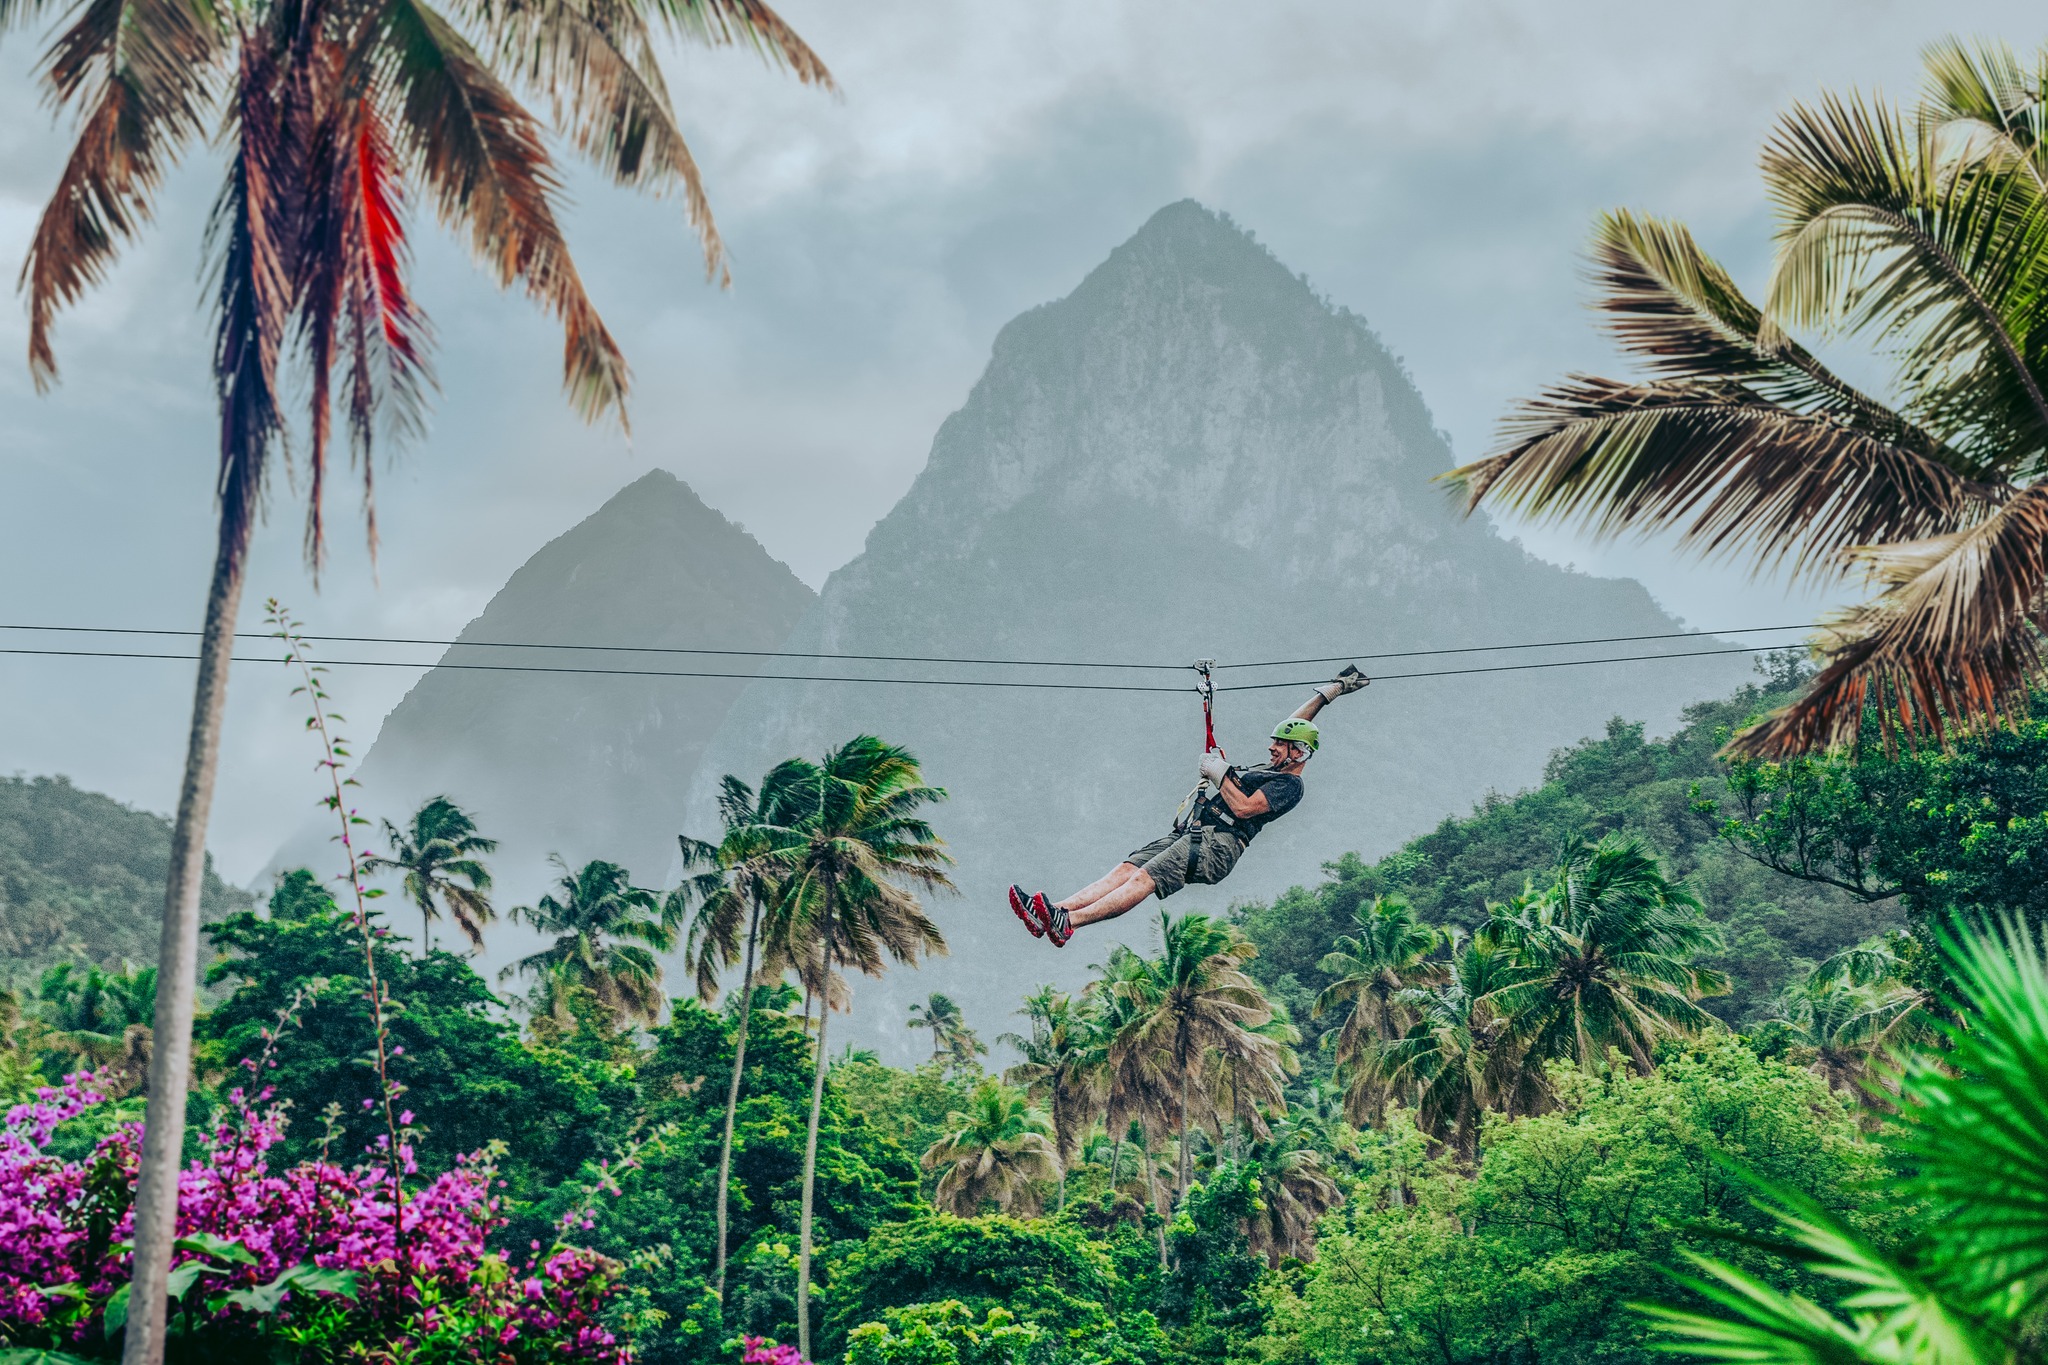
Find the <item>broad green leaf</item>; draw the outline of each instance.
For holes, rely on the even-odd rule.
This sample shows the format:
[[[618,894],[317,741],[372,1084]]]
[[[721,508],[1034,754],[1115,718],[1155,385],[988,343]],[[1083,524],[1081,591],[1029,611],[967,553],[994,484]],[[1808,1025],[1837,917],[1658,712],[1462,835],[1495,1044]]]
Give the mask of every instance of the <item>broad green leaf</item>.
[[[242,1307],[261,1314],[275,1313],[281,1305],[285,1293],[291,1290],[336,1293],[353,1300],[358,1296],[357,1272],[324,1268],[303,1263],[285,1269],[276,1279],[265,1285],[233,1292],[224,1296],[222,1302]]]
[[[178,1249],[196,1252],[216,1260],[239,1264],[255,1264],[258,1258],[239,1242],[223,1239],[211,1233],[199,1232],[177,1239],[174,1245]]]
[[[0,1365],[96,1365],[84,1358],[56,1351],[28,1348],[0,1348]]]
[[[104,1310],[103,1325],[106,1335],[110,1337],[124,1329],[128,1309],[131,1286],[124,1284],[111,1295]]]

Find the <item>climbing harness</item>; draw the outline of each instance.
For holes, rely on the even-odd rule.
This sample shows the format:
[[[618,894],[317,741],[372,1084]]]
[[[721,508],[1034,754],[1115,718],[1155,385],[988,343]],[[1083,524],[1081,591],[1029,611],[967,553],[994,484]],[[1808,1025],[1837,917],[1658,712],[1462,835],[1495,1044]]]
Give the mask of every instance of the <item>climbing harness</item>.
[[[1198,676],[1196,691],[1202,702],[1205,738],[1205,753],[1219,751],[1213,729],[1213,707],[1215,691],[1212,675],[1215,659],[1199,659],[1192,665]],[[1171,827],[1176,835],[1185,833],[1196,824],[1196,818],[1203,804],[1207,778],[1200,778],[1181,804]],[[1191,840],[1191,871],[1196,840]]]

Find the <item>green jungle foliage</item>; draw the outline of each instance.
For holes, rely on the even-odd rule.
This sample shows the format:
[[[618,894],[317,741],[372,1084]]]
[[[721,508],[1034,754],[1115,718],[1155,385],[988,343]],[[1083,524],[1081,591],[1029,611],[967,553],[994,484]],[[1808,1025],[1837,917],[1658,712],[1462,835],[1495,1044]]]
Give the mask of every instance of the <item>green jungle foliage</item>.
[[[940,997],[918,1005],[935,1056],[909,1069],[845,1049],[828,1066],[817,1161],[812,1355],[853,1365],[1519,1364],[1664,1359],[1639,1300],[1712,1308],[1668,1273],[1705,1254],[1768,1294],[1804,1295],[1818,1314],[1844,1306],[1841,1285],[1769,1250],[1779,1229],[1738,1167],[1884,1254],[1912,1255],[1920,1196],[1901,1197],[1900,1147],[1872,1140],[1888,1108],[1865,1097],[1887,1046],[1926,1045],[1940,1029],[1938,924],[1955,906],[1990,906],[2036,920],[2048,726],[2024,725],[1940,752],[1727,769],[1713,753],[1730,728],[1781,699],[1794,677],[1695,709],[1678,735],[1656,742],[1628,724],[1557,754],[1540,789],[1487,802],[1374,864],[1339,858],[1322,883],[1215,920],[1169,915],[1159,955],[1114,954],[1084,992],[1035,991],[1003,1043],[1020,1062],[991,1075],[980,1042]],[[469,1150],[498,1148],[510,1250],[543,1241],[570,1219],[578,1240],[626,1267],[612,1325],[653,1365],[734,1361],[739,1337],[795,1339],[803,1160],[815,1055],[788,944],[764,940],[734,1118],[725,1293],[717,1293],[717,1187],[741,996],[669,999],[651,1027],[599,976],[545,972],[508,1003],[458,953],[416,951],[402,934],[416,907],[372,901],[396,1078],[428,1178]],[[292,1118],[279,1158],[365,1154],[379,1135],[360,937],[319,878],[304,870],[282,877],[263,908],[231,910],[211,927],[213,1005],[198,1024],[196,1115],[259,1073]],[[137,1114],[153,976],[60,964],[0,1000],[0,1100],[84,1065],[105,1068],[128,1094],[95,1123]],[[1648,1008],[1643,1033],[1607,1015],[1561,1016],[1546,981],[1585,968],[1591,985]],[[1633,977],[1589,957],[1598,944],[1631,945]]]
[[[129,808],[106,796],[76,789],[66,777],[0,778],[0,986],[33,980],[48,966],[67,959],[116,969],[125,961],[147,966],[156,960],[169,855],[170,823],[163,817]],[[248,906],[253,898],[214,875],[209,862],[202,893],[202,916],[211,921]]]

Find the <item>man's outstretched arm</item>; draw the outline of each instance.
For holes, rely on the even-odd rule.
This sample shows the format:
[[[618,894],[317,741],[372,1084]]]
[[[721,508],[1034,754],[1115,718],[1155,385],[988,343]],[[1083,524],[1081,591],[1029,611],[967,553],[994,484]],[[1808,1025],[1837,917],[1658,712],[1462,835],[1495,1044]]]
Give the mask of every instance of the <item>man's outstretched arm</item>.
[[[1345,669],[1332,681],[1321,686],[1292,714],[1291,719],[1313,720],[1323,708],[1338,697],[1361,689],[1369,684],[1370,679],[1358,671],[1355,666],[1347,665]]]

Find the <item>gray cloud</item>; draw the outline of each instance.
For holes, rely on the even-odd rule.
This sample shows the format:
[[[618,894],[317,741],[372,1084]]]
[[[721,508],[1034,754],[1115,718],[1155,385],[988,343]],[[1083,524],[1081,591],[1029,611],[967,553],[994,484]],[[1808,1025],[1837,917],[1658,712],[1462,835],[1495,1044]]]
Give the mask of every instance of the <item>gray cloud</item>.
[[[674,469],[815,584],[850,555],[919,469],[937,423],[965,397],[1002,322],[1065,291],[1160,204],[1190,193],[1228,211],[1331,297],[1363,314],[1407,363],[1462,456],[1482,450],[1505,403],[1568,368],[1609,362],[1581,307],[1575,257],[1593,212],[1620,203],[1684,217],[1749,281],[1768,263],[1768,223],[1753,166],[1776,111],[1827,86],[1912,90],[1919,46],[1949,29],[2038,41],[2038,11],[2002,0],[1928,8],[1904,3],[1438,4],[1054,0],[1034,6],[792,0],[784,9],[839,74],[844,100],[799,88],[742,53],[679,53],[673,80],[736,259],[732,291],[707,289],[676,205],[634,202],[580,177],[571,221],[584,270],[637,367],[634,439],[579,427],[558,401],[558,341],[522,300],[494,294],[449,241],[421,230],[419,284],[439,330],[442,388],[430,435],[379,472],[386,549],[376,584],[339,498],[334,562],[316,598],[297,559],[298,508],[282,485],[251,570],[252,605],[274,591],[325,631],[452,634],[532,550],[652,464]],[[19,310],[0,318],[0,588],[10,621],[194,625],[209,563],[213,438],[196,249],[216,170],[204,154],[175,178],[152,236],[60,331],[65,386],[39,399],[26,381]],[[0,660],[0,770],[56,771],[158,810],[173,802],[188,697],[185,665]],[[231,875],[250,875],[312,797],[294,707],[272,669],[238,671],[214,844]],[[1703,626],[1812,610],[1817,600],[1686,565],[1659,546],[1593,549],[1557,533],[1523,533],[1540,554],[1642,579],[1674,610]],[[0,49],[0,261],[17,261],[64,152],[30,82],[33,44],[17,32]],[[340,680],[360,739],[406,689],[405,675],[349,673]]]

